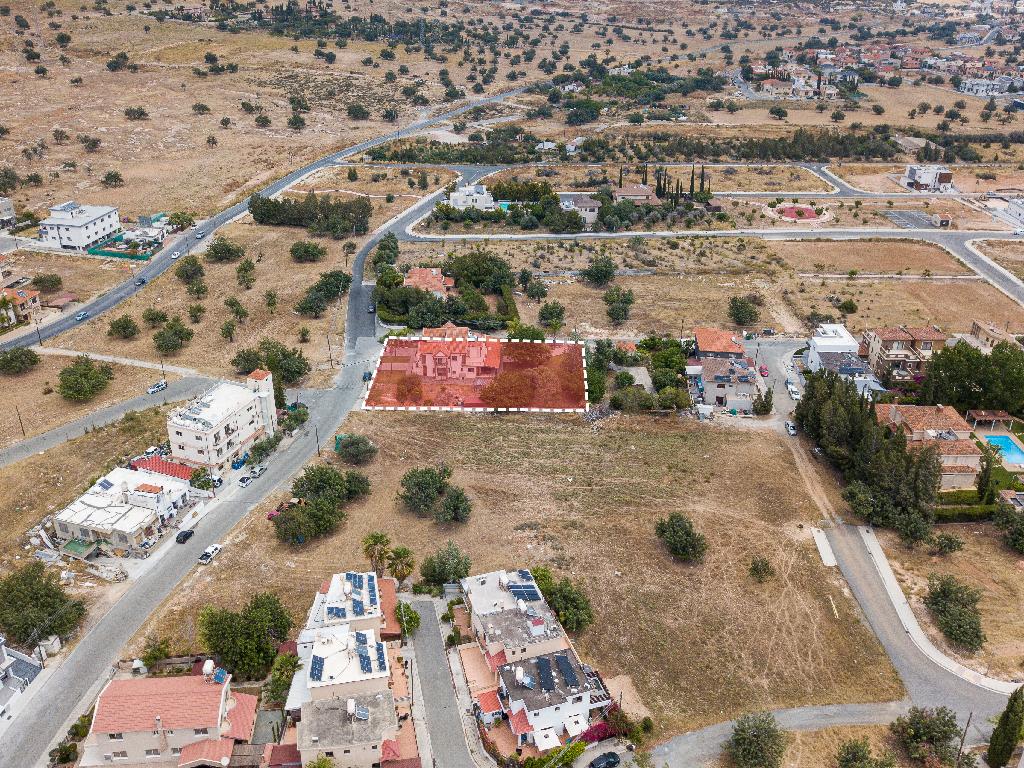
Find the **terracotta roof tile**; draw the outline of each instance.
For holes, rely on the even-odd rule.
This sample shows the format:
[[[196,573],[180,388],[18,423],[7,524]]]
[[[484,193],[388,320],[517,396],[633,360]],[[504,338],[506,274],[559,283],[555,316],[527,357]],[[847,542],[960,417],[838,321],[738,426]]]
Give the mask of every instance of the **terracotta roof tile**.
[[[159,715],[163,727],[170,730],[181,728],[219,728],[221,716],[221,702],[225,685],[209,682],[205,678],[190,676],[179,677],[147,678],[113,680],[103,690],[97,703],[92,729],[95,733],[111,733],[145,731],[152,730]]]
[[[256,380],[263,380],[271,376],[271,372],[267,370],[258,368],[254,370],[249,374],[248,378]]]
[[[882,341],[910,341],[914,338],[905,330],[898,327],[882,327],[871,329],[870,332],[874,334]]]
[[[510,715],[509,722],[511,730],[517,735],[533,732],[533,726],[529,723],[526,711],[524,708]]]
[[[427,268],[417,267],[409,270],[402,285],[415,287],[425,291],[446,293],[454,287],[455,283],[453,278],[443,275],[440,268]]]
[[[946,341],[947,335],[931,327],[907,327],[906,331],[914,340],[921,341]]]
[[[201,766],[226,766],[230,760],[234,743],[231,739],[207,739],[189,744],[183,747],[179,756],[178,768],[197,768]]]
[[[735,335],[729,331],[713,328],[695,328],[694,331],[698,353],[725,353],[739,355],[743,355],[744,351],[742,347],[735,339]]]
[[[184,480],[190,480],[192,475],[195,470],[191,467],[167,460],[160,456],[155,456],[147,458],[141,459],[132,462],[132,467],[136,469],[144,469],[153,472]]]
[[[295,743],[285,743],[283,744],[267,744],[264,753],[264,762],[267,768],[301,768],[301,756]]]
[[[231,697],[234,701],[234,706],[228,710],[227,715],[230,726],[228,730],[224,735],[231,739],[247,742],[251,740],[255,724],[258,702],[258,696],[240,693],[234,693]]]
[[[482,712],[490,714],[502,711],[502,707],[496,690],[489,690],[477,694],[477,701]]]

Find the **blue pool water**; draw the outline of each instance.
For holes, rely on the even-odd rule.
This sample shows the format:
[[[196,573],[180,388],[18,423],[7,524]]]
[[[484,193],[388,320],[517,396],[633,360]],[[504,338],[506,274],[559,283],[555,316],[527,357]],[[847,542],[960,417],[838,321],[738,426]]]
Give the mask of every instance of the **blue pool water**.
[[[999,449],[1002,459],[1007,462],[1014,464],[1024,464],[1024,452],[1010,436],[1001,435],[994,436],[985,436],[985,440]]]

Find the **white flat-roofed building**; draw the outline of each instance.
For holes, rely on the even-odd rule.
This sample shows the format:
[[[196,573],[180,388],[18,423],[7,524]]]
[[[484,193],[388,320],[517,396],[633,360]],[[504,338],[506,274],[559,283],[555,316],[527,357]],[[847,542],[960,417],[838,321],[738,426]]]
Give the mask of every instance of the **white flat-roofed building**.
[[[16,215],[13,202],[10,198],[0,196],[0,227],[14,224],[16,219]]]
[[[315,629],[320,627],[344,624],[350,625],[353,630],[367,628],[377,630],[381,629],[385,622],[377,577],[375,573],[371,572],[348,572],[335,574],[323,584],[315,597],[307,618],[306,629]]]
[[[201,397],[184,407],[172,411],[166,419],[172,459],[189,465],[223,471],[234,460],[241,457],[252,443],[275,432],[277,425],[272,375],[267,371],[258,369],[249,374],[245,385],[232,382],[222,382]]]
[[[938,192],[954,192],[953,175],[949,168],[939,165],[908,165],[903,178],[901,179],[903,186],[917,191]]]
[[[859,348],[859,342],[842,324],[830,323],[823,323],[816,328],[810,339],[807,355],[807,364],[811,371],[819,371],[823,366],[821,353],[850,353],[857,356]]]
[[[485,185],[477,184],[473,185],[463,185],[449,195],[449,204],[459,210],[465,210],[469,208],[473,208],[484,211],[494,210],[494,199]]]
[[[302,653],[304,683],[309,693],[309,700],[313,701],[366,694],[387,690],[390,671],[385,644],[379,640],[375,631],[370,629],[356,630],[346,623],[302,631],[298,644],[309,646],[308,664],[306,657]]]
[[[121,228],[117,208],[109,206],[81,205],[74,201],[69,201],[49,209],[50,215],[39,224],[40,238],[42,242],[58,246],[65,249],[83,251],[119,232]]]
[[[100,479],[84,494],[54,516],[54,531],[57,539],[64,543],[75,542],[64,550],[75,556],[86,557],[92,553],[100,541],[107,542],[112,549],[133,553],[140,551],[190,503],[190,486],[188,482],[163,475],[117,467]]]

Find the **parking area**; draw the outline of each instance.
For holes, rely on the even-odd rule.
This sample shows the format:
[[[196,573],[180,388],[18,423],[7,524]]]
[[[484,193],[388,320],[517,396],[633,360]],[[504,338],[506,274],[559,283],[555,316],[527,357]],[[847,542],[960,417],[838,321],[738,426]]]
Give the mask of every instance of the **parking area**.
[[[936,228],[932,220],[930,215],[915,211],[901,210],[885,211],[885,216],[898,226],[907,229],[931,229]]]

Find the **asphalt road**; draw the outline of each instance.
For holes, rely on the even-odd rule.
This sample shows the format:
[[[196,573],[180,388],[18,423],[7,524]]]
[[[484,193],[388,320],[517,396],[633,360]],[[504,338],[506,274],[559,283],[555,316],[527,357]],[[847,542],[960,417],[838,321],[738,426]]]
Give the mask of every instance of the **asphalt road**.
[[[41,452],[80,436],[93,428],[110,424],[120,419],[129,411],[136,411],[168,403],[191,399],[201,394],[213,385],[214,379],[198,376],[190,376],[169,382],[166,390],[153,395],[144,394],[101,409],[56,428],[21,441],[0,450],[0,467],[19,461],[35,453]]]

